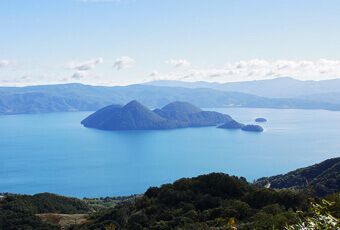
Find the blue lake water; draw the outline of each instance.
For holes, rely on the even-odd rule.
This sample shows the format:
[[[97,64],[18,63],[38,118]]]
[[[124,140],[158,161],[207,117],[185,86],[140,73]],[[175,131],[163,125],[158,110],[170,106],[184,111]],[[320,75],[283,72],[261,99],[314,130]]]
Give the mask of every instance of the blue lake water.
[[[142,193],[150,186],[156,186],[184,177],[189,177],[211,172],[222,172],[246,177],[250,181],[256,178],[273,175],[313,164],[332,157],[340,156],[340,112],[313,110],[238,109],[214,109],[229,114],[238,121],[250,123],[257,117],[264,117],[268,119],[268,123],[262,124],[265,129],[265,133],[252,133],[218,129],[214,127],[200,128],[191,128],[161,131],[103,131],[84,128],[79,122],[91,112],[62,113],[26,115],[0,116],[0,192],[9,192],[31,194],[42,192],[49,192],[78,197],[90,197],[124,195]]]

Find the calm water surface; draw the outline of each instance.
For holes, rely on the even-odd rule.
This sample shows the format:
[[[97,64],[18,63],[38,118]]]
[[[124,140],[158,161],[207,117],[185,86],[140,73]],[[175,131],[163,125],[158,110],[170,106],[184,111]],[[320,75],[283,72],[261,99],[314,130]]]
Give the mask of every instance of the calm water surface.
[[[282,173],[301,167],[310,165],[332,157],[340,156],[340,112],[313,110],[236,109],[214,109],[229,114],[239,121],[250,123],[257,117],[264,117],[269,120],[264,125],[265,133],[254,133],[217,129],[213,127],[203,128],[194,128],[160,131],[103,131],[84,128],[79,122],[91,112],[63,113],[28,115],[0,116],[0,192],[9,192],[33,194],[46,191],[65,195],[81,197],[91,197],[121,195],[141,193],[149,187],[173,181],[182,177],[189,177],[211,172],[223,172],[246,177],[250,181],[256,178]]]

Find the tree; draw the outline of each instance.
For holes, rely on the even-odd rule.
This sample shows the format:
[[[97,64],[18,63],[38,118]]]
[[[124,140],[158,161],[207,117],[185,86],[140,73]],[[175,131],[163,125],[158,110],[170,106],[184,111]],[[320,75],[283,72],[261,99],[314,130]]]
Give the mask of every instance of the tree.
[[[311,203],[311,210],[313,215],[302,218],[298,224],[291,225],[286,227],[286,230],[336,230],[340,228],[340,223],[338,219],[332,216],[332,215],[329,211],[330,207],[334,205],[335,204],[324,199],[320,203],[322,204],[315,203]]]

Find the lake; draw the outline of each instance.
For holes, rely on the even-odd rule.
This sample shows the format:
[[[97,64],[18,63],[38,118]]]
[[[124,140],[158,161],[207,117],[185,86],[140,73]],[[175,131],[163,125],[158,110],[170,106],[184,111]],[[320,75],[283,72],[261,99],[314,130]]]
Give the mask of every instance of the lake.
[[[268,119],[267,123],[261,124],[266,130],[262,133],[251,133],[238,130],[224,130],[213,127],[155,131],[103,131],[84,128],[79,122],[92,112],[59,113],[26,115],[0,116],[0,192],[7,192],[31,194],[42,192],[49,192],[78,197],[92,197],[125,195],[142,193],[149,187],[171,182],[182,177],[190,177],[211,172],[221,172],[246,177],[249,182],[260,177],[284,173],[297,168],[306,166],[340,155],[340,112],[313,110],[241,109],[209,109],[229,114],[238,121],[252,124],[256,117],[264,117]]]

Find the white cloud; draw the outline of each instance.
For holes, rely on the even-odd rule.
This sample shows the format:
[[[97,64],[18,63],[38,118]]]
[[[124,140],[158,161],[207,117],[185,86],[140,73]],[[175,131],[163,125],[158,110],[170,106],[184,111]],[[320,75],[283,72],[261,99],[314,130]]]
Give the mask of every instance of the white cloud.
[[[176,68],[187,67],[189,67],[191,65],[189,61],[185,59],[170,59],[172,60],[167,60],[169,61],[165,62],[171,65]]]
[[[90,75],[89,74],[87,71],[76,71],[71,77],[72,79],[76,79],[78,80],[86,77]]]
[[[155,77],[159,75],[158,71],[154,71],[150,73],[149,76],[150,77]]]
[[[132,67],[135,63],[135,60],[132,58],[127,56],[123,56],[121,57],[116,59],[114,63],[114,67],[118,70],[124,69]]]
[[[197,68],[177,69],[161,76],[157,76],[157,79],[179,80],[196,81],[200,80],[207,81],[216,81],[220,82],[239,81],[274,78],[275,77],[288,76],[303,80],[318,80],[336,78],[340,77],[340,60],[329,60],[325,59],[313,60],[273,60],[273,61],[258,59],[252,59],[250,60],[243,60],[235,62],[230,62],[219,68]],[[174,64],[178,63],[172,62]]]
[[[0,60],[0,68],[8,67],[14,64],[14,61],[8,60]]]
[[[320,80],[340,78],[340,60],[330,60],[326,59],[310,60],[288,60],[286,59],[274,60],[252,59],[226,63],[225,65],[212,67],[203,67],[171,68],[167,73],[165,68],[160,71],[145,72],[138,80],[135,76],[120,78],[112,75],[110,68],[95,73],[96,66],[104,60],[101,57],[96,59],[80,62],[74,62],[68,66],[72,70],[60,70],[59,67],[53,66],[42,69],[34,69],[31,65],[23,66],[14,70],[8,68],[0,70],[0,85],[23,85],[48,84],[62,82],[80,82],[88,84],[100,84],[103,82],[109,82],[106,84],[121,84],[134,83],[144,80],[148,81],[153,80],[174,80],[197,81],[204,81],[225,82],[269,79],[283,76],[287,76],[302,80]],[[118,69],[123,69],[132,66],[135,62],[132,58],[126,57],[122,57],[117,59],[114,65]],[[0,67],[11,66],[15,62],[7,60],[0,60]],[[121,74],[129,74],[128,71]]]
[[[103,59],[102,57],[98,57],[98,58],[93,59],[81,62],[75,62],[73,61],[67,64],[67,67],[71,69],[75,69],[81,71],[93,69],[99,64],[103,63]]]

